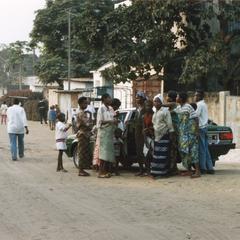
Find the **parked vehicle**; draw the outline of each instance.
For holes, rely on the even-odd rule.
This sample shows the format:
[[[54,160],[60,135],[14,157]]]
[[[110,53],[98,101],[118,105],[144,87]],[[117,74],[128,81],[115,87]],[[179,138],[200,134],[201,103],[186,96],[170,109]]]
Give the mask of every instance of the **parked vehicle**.
[[[209,149],[211,155],[213,160],[213,165],[218,160],[219,156],[224,155],[228,153],[230,149],[234,149],[235,145],[233,142],[233,135],[232,131],[230,127],[223,126],[219,126],[213,122],[209,121],[208,131]],[[121,110],[119,116],[120,119],[124,124],[125,129],[124,134],[125,137],[124,140],[126,154],[126,158],[121,160],[121,164],[125,167],[129,167],[136,162],[136,153],[134,125],[133,123],[136,111],[136,108]],[[78,158],[76,148],[77,140],[75,135],[70,135],[67,140],[67,153],[69,157],[73,157],[73,160],[76,167],[78,167]],[[94,145],[94,141],[92,141],[92,145]]]

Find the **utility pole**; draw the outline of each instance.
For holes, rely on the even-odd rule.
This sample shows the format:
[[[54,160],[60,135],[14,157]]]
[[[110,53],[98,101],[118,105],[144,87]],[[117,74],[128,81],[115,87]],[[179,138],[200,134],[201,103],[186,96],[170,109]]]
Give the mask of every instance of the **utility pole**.
[[[68,15],[68,91],[70,91],[71,87],[71,11],[69,8]]]
[[[22,63],[20,63],[19,70],[19,90],[22,90]]]

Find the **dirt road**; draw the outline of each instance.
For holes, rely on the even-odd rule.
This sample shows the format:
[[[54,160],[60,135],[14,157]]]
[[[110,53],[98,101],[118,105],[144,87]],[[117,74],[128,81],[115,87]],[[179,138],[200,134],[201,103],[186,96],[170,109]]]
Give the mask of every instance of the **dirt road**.
[[[90,178],[81,178],[77,176],[77,171],[70,160],[65,155],[64,164],[69,173],[56,173],[56,154],[54,142],[54,134],[48,128],[37,123],[30,122],[30,135],[26,136],[26,157],[16,162],[10,161],[9,146],[5,126],[0,126],[0,240],[93,240],[97,239],[110,240],[182,240],[186,239],[201,240],[240,240],[240,151],[234,151],[223,158],[217,165],[216,176],[204,176],[199,179],[191,179],[183,177],[177,177],[154,181],[146,178],[134,177],[133,173],[125,172],[120,176],[109,179],[97,179],[94,172]]]

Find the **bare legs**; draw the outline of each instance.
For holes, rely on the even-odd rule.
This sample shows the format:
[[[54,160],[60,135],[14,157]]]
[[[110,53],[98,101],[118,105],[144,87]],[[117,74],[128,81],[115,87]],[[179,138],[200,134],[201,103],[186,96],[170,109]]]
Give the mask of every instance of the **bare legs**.
[[[57,171],[67,172],[68,171],[64,169],[63,166],[63,159],[62,161],[63,154],[63,150],[59,150],[58,156],[58,160]]]

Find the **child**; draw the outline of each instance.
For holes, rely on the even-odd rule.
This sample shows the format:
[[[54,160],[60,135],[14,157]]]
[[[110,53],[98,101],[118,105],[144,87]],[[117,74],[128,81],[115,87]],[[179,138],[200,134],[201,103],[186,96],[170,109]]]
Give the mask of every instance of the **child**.
[[[122,138],[122,130],[120,128],[116,128],[114,134],[114,149],[116,161],[115,170],[115,175],[118,176],[120,175],[118,170],[119,166],[119,162],[123,154],[123,143],[124,145]]]
[[[66,144],[67,132],[66,134],[67,130],[71,127],[71,124],[67,127],[64,122],[65,122],[65,115],[62,113],[61,112],[58,116],[58,120],[59,120],[56,125],[56,130],[55,134],[56,142],[56,147],[59,152],[58,155],[58,160],[57,171],[68,172],[63,167],[62,159],[63,153],[67,148]]]
[[[55,130],[55,129],[57,114],[54,108],[54,106],[51,106],[48,114],[49,124],[50,130]]]

